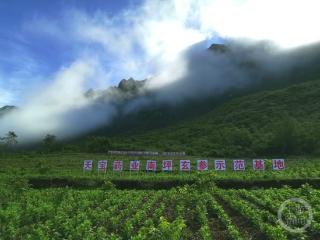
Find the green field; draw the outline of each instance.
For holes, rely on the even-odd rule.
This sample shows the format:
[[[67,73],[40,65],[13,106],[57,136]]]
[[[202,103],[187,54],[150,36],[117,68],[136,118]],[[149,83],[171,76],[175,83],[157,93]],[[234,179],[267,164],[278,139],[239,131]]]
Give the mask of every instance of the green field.
[[[246,162],[246,171],[233,171],[232,160],[237,158],[221,158],[194,156],[175,157],[161,156],[114,156],[105,154],[87,153],[55,153],[49,154],[28,153],[24,154],[6,154],[0,157],[0,162],[1,166],[0,175],[8,175],[15,174],[29,176],[48,176],[57,177],[61,176],[80,177],[98,177],[97,168],[97,160],[108,160],[108,168],[107,175],[99,177],[124,178],[133,178],[150,177],[163,178],[196,177],[200,175],[206,176],[210,176],[215,179],[293,179],[316,178],[320,176],[320,159],[315,157],[290,157],[285,159],[285,165],[286,169],[283,171],[273,171],[272,166],[271,159],[266,159],[266,164],[265,171],[254,171],[252,168],[252,158],[243,158]],[[181,174],[179,170],[179,160],[186,159],[191,161],[192,170],[189,174],[185,173]],[[209,171],[205,172],[196,172],[196,159],[207,159],[209,162]],[[161,161],[165,159],[169,159],[173,160],[173,173],[161,173]],[[214,171],[214,159],[226,159],[227,172],[219,171]],[[121,173],[113,173],[112,168],[112,160],[123,160],[125,170]],[[157,172],[148,174],[145,170],[146,160],[157,160]],[[130,174],[129,169],[129,160],[141,160],[140,172]],[[83,161],[88,159],[93,160],[94,164],[92,173],[83,174]]]
[[[136,175],[124,170],[121,174],[108,171],[106,175],[98,175],[94,164],[94,172],[84,174],[82,168],[84,159],[100,160],[107,159],[110,165],[112,160],[119,159],[125,162],[124,169],[128,169],[129,160],[141,159],[142,169],[145,169],[145,161],[151,157],[129,157],[82,153],[72,154],[48,154],[30,153],[26,154],[4,154],[0,159],[1,168],[0,173],[0,239],[320,239],[320,190],[320,163],[317,158],[312,157],[308,158],[294,157],[286,159],[286,171],[271,171],[271,160],[267,159],[266,170],[262,172],[252,171],[251,159],[245,158],[247,164],[245,172],[233,172],[232,167],[232,159],[227,159],[227,172],[208,171],[200,173],[194,170],[189,174],[180,174],[178,170],[178,158],[174,158],[174,170],[172,174],[160,172],[148,173],[141,171]],[[304,232],[294,232],[286,230],[279,222],[277,213],[282,203],[289,198],[297,198],[305,200],[312,208],[312,220]],[[182,157],[191,160],[195,169],[195,159],[209,159],[209,168],[213,169],[213,158],[206,158],[195,156]],[[283,219],[292,219],[293,214],[284,210]],[[166,158],[158,156],[154,159],[159,161]]]

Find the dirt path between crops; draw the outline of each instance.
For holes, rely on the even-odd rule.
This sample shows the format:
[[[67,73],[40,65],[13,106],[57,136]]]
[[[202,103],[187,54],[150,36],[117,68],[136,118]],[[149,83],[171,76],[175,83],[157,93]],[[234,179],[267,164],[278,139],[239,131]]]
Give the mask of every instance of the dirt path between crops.
[[[214,213],[212,209],[208,208],[208,221],[211,232],[214,237],[214,239],[219,240],[227,240],[229,237],[228,231],[218,218],[218,216]]]
[[[267,239],[265,235],[259,230],[253,227],[251,222],[249,221],[243,216],[236,211],[231,208],[228,203],[218,196],[215,196],[216,201],[222,206],[224,210],[230,217],[235,226],[237,227],[245,238],[245,239],[256,240],[265,240]]]

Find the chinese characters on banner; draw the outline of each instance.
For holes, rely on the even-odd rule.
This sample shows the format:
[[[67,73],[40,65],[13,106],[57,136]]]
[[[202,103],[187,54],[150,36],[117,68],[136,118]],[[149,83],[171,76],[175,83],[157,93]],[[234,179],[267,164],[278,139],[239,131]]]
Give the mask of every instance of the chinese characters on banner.
[[[197,170],[199,171],[203,171],[208,170],[208,160],[197,160]]]
[[[215,170],[218,171],[225,171],[226,169],[226,164],[225,160],[216,160],[214,161],[215,165]]]
[[[92,171],[93,165],[93,160],[84,160],[84,164],[83,169],[85,171]]]
[[[173,170],[173,161],[171,160],[163,160],[162,163],[162,171],[168,171],[172,172]]]
[[[191,168],[191,165],[190,160],[180,160],[180,171],[183,171],[181,172],[185,171],[190,172]]]
[[[233,160],[233,163],[234,171],[244,171],[245,169],[245,160]]]
[[[119,160],[115,160],[113,163],[113,171],[122,171],[123,169],[123,161]]]
[[[101,172],[106,173],[107,167],[107,160],[101,160],[99,161],[98,162],[98,174]]]
[[[151,171],[155,172],[156,170],[156,161],[154,160],[147,160],[146,167],[147,172]]]
[[[284,170],[285,168],[284,159],[272,159],[272,162],[273,170]]]
[[[252,159],[252,167],[254,171],[265,171],[266,167],[266,160],[262,159]],[[285,159],[272,159],[272,169],[278,171],[285,170]],[[196,171],[205,171],[209,170],[209,160],[196,160]],[[246,163],[245,160],[233,160],[233,171],[245,171],[246,167]],[[191,160],[180,160],[179,165],[180,172],[191,172]],[[214,160],[214,169],[217,171],[226,171],[227,167],[226,160]],[[162,171],[173,172],[173,160],[162,160]],[[97,165],[98,175],[100,172],[107,173],[108,161],[106,160],[99,160]],[[156,172],[157,168],[157,160],[146,160],[146,171],[149,172],[149,171]],[[140,160],[133,160],[129,162],[129,169],[131,173],[131,171],[140,172]],[[113,160],[112,171],[123,171],[124,164],[122,160]],[[93,160],[84,160],[83,169],[84,172],[88,171],[92,172],[93,168]]]
[[[265,161],[262,159],[254,159],[253,162],[252,167],[253,165],[253,170],[265,170]]]
[[[140,161],[138,160],[133,160],[135,161],[130,161],[130,171],[139,171],[140,169]]]

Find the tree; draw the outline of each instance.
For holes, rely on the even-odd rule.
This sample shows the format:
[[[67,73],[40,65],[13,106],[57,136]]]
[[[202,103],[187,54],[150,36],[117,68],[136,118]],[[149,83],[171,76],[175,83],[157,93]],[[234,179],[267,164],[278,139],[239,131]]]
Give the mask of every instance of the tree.
[[[275,125],[274,130],[274,137],[271,143],[272,147],[274,153],[289,154],[298,154],[300,149],[300,145],[298,141],[299,137],[298,136],[298,122],[295,118],[289,117],[285,117]]]
[[[0,150],[3,154],[4,153],[5,147],[4,140],[6,139],[4,137],[0,137]]]
[[[13,131],[9,131],[3,139],[5,142],[5,146],[6,144],[7,148],[14,148],[14,145],[15,147],[18,143],[17,137],[18,138],[17,134]]]
[[[109,139],[103,136],[91,136],[86,139],[86,146],[87,152],[106,152],[110,147],[110,143]]]
[[[51,134],[47,134],[44,138],[43,141],[45,148],[48,152],[52,151],[56,142],[56,136]]]

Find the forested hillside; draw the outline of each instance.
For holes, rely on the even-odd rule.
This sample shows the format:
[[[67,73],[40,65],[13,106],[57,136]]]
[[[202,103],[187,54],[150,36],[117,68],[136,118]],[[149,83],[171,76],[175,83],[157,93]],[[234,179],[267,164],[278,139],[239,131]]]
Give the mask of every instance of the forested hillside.
[[[184,121],[178,124],[153,130],[135,132],[110,138],[110,147],[117,149],[149,149],[173,151],[177,150],[186,151],[191,154],[196,154],[214,156],[229,156],[236,155],[240,156],[253,155],[271,155],[317,153],[320,145],[320,80],[295,85],[279,90],[266,91],[242,97],[236,98],[225,103],[210,112],[192,120]],[[148,125],[144,128],[148,129]]]

